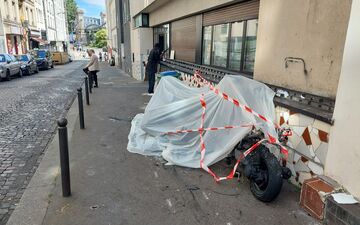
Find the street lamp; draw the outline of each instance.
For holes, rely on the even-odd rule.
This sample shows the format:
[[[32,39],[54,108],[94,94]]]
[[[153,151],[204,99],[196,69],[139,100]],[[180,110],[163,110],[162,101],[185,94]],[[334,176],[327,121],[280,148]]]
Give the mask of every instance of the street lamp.
[[[28,32],[26,32],[27,36],[27,41],[28,49],[31,50],[31,29],[30,29],[28,20],[22,20],[22,24],[23,28]]]

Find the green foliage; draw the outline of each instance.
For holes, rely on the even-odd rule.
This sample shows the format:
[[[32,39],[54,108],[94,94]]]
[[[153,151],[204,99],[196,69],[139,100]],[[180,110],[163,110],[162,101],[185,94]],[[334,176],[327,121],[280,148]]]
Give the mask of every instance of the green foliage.
[[[74,26],[76,26],[75,22],[77,13],[77,8],[78,10],[77,4],[75,0],[66,0],[66,9],[67,13],[68,29],[69,33],[70,33],[74,30]]]
[[[91,47],[102,48],[107,46],[107,33],[105,29],[102,29],[98,31],[95,34],[95,40],[91,45]]]

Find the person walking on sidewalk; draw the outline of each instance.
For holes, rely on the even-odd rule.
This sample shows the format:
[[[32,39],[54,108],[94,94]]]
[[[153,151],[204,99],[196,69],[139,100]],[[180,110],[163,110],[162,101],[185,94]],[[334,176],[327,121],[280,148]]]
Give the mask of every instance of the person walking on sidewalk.
[[[88,71],[89,81],[91,81],[90,84],[92,87],[93,83],[94,82],[95,82],[95,86],[97,89],[98,85],[97,72],[101,71],[100,70],[99,66],[99,62],[98,58],[93,49],[89,49],[91,50],[88,50],[88,54],[90,58],[90,62],[88,63],[84,69],[85,70],[87,69]]]
[[[100,50],[99,55],[99,59],[101,63],[102,61],[102,54]]]
[[[146,72],[148,76],[149,86],[148,91],[148,95],[153,95],[154,91],[155,79],[155,74],[157,71],[157,66],[159,63],[161,59],[161,55],[160,46],[158,43],[156,43],[150,53],[148,57],[148,61],[146,67]]]

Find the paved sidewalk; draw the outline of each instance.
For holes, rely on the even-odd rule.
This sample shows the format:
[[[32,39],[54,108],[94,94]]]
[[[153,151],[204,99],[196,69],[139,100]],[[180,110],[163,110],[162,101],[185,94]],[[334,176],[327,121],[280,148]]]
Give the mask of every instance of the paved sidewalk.
[[[275,202],[267,204],[257,201],[252,195],[247,181],[237,181],[236,179],[218,184],[213,181],[212,177],[199,169],[192,169],[173,166],[165,166],[160,159],[129,153],[126,149],[131,120],[138,113],[143,111],[150,97],[141,95],[147,90],[146,84],[135,80],[125,75],[115,68],[102,64],[102,71],[99,75],[100,85],[91,96],[91,105],[85,107],[85,114],[86,130],[80,130],[77,119],[70,144],[71,181],[72,197],[62,199],[60,179],[56,179],[55,186],[48,195],[48,205],[45,213],[33,216],[40,216],[42,223],[29,223],[28,217],[23,218],[25,224],[62,225],[96,225],[145,224],[149,225],[172,224],[217,224],[231,225],[242,224],[319,224],[298,207],[299,192],[291,185],[285,182],[281,194]],[[229,170],[224,163],[220,162],[215,166],[215,170],[221,174]],[[44,157],[42,164],[50,163],[58,165],[58,157]],[[22,221],[20,218],[12,218],[12,221]],[[21,212],[15,215],[21,217]],[[21,225],[21,222],[11,224]]]

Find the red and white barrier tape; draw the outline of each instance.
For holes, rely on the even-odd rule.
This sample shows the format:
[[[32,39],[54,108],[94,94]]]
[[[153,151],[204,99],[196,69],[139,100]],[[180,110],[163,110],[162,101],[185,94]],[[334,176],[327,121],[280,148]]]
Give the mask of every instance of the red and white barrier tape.
[[[231,126],[218,127],[206,128],[191,129],[185,130],[178,130],[165,133],[170,135],[172,134],[189,133],[193,132],[208,131],[217,131],[221,130],[232,129],[248,127],[253,127],[256,125],[252,124],[243,124],[245,125]]]
[[[228,126],[213,128],[204,128],[205,119],[206,111],[206,106],[205,95],[201,93],[200,101],[202,109],[201,122],[200,128],[196,129],[182,130],[171,132],[167,132],[168,135],[175,134],[195,132],[199,132],[200,138],[200,148],[201,154],[200,163],[200,167],[212,175],[216,182],[224,180],[232,179],[236,172],[238,166],[242,159],[244,158],[255,150],[256,150],[259,145],[266,141],[270,143],[275,144],[280,146],[280,151],[284,160],[286,160],[288,155],[288,151],[285,147],[281,145],[277,138],[267,133],[267,139],[263,139],[256,143],[248,149],[240,156],[235,165],[233,169],[228,176],[224,177],[220,177],[215,174],[207,165],[204,165],[205,156],[206,152],[206,146],[204,141],[203,136],[204,131],[213,131],[229,129],[233,129],[243,127],[254,127],[254,124],[243,125],[233,126]],[[273,122],[262,115],[256,112],[246,105],[242,105],[239,101],[222,92],[202,77],[199,71],[195,71],[193,79],[199,84],[204,84],[210,87],[210,90],[214,91],[218,95],[224,99],[231,102],[236,106],[250,113],[264,121],[271,124],[276,128],[281,128]],[[293,132],[289,131],[283,134],[285,136],[291,136]]]
[[[273,122],[269,119],[262,115],[254,111],[254,110],[247,106],[240,103],[238,100],[231,97],[225,93],[221,92],[220,90],[216,88],[204,78],[201,75],[199,71],[195,71],[194,76],[195,79],[199,78],[201,83],[202,82],[210,87],[210,91],[211,90],[224,99],[231,102],[235,105],[250,113],[264,121],[268,123],[270,123],[276,127],[274,128],[280,128],[277,124]]]
[[[274,126],[276,129],[280,129],[280,126],[264,116],[256,112],[248,106],[241,104],[238,100],[231,97],[227,94],[222,92],[218,89],[216,88],[202,76],[198,70],[196,70],[194,74],[193,79],[197,80],[198,83],[202,83],[208,86],[213,92],[221,97],[226,100],[231,102],[236,106],[250,113],[259,118],[265,122],[270,124]],[[266,134],[268,139],[270,143],[279,145],[281,149],[281,154],[282,154],[287,158],[288,154],[288,150],[283,146],[279,142],[276,137],[274,137],[268,133]],[[289,132],[284,134],[284,136],[291,136],[293,132]]]

